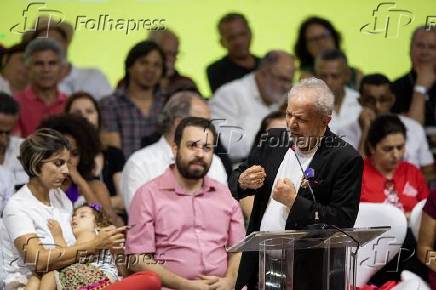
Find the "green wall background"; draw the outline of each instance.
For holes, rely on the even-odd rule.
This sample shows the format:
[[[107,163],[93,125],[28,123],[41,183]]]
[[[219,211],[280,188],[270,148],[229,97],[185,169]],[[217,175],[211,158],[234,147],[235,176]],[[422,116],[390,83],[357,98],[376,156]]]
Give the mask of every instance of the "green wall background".
[[[285,0],[83,0],[56,0],[44,1],[0,0],[0,42],[7,46],[16,43],[20,38],[20,34],[9,31],[12,26],[23,21],[22,11],[32,2],[41,2],[46,4],[46,9],[54,9],[62,12],[66,20],[74,24],[78,15],[84,15],[88,18],[97,18],[101,14],[109,14],[111,18],[133,19],[156,18],[165,19],[165,26],[175,31],[181,39],[181,52],[178,62],[178,68],[181,72],[194,78],[203,94],[210,95],[205,74],[206,65],[224,54],[224,50],[220,47],[216,27],[217,20],[225,13],[235,11],[244,13],[250,21],[254,34],[252,50],[255,54],[262,55],[270,49],[277,48],[293,51],[293,47],[299,25],[303,19],[310,15],[319,15],[330,19],[343,36],[343,48],[347,54],[351,64],[360,68],[366,73],[380,71],[395,79],[409,69],[409,41],[411,33],[416,26],[425,24],[428,15],[436,15],[436,0],[400,0],[396,1],[364,0],[313,0],[309,1]],[[123,61],[130,47],[136,42],[145,38],[147,34],[146,30],[134,31],[127,35],[120,31],[103,31],[81,30],[76,32],[68,54],[69,59],[74,63],[81,66],[94,66],[102,69],[114,85],[123,74]],[[399,34],[395,37],[386,38],[383,34],[371,34],[360,32],[360,28],[365,24],[373,21],[372,11],[382,2],[394,2],[397,9],[408,10],[400,21]],[[407,21],[407,15],[413,15],[414,19],[409,25],[403,26]]]

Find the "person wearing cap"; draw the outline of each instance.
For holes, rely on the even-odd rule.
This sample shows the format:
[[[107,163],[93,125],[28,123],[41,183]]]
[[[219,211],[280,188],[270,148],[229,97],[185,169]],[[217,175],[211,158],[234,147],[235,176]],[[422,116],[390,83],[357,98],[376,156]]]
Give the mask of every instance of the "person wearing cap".
[[[0,51],[1,66],[0,67],[0,91],[5,93],[14,95],[23,90],[27,86],[28,82],[27,70],[26,70],[24,62],[24,57],[25,43],[19,43],[7,48],[1,48]]]
[[[46,38],[36,38],[27,45],[25,52],[25,62],[29,77],[29,84],[26,89],[19,93],[15,96],[20,106],[20,113],[18,121],[18,130],[22,137],[26,137],[35,131],[42,119],[50,115],[63,112],[67,97],[58,87],[59,81],[62,77],[62,70],[65,63],[65,53],[62,47],[56,41]]]
[[[271,129],[244,163],[237,168],[229,179],[229,186],[234,196],[239,200],[249,195],[255,195],[254,203],[247,232],[247,236],[255,231],[276,231],[306,229],[309,225],[320,224],[331,225],[342,228],[353,227],[358,213],[363,169],[363,159],[354,148],[329,130],[329,125],[334,107],[334,95],[324,81],[313,77],[304,79],[289,91],[286,115],[287,129]],[[322,282],[314,273],[320,273],[323,262],[322,257],[324,253],[312,250],[302,253],[296,254],[294,258],[294,290],[306,289],[317,290],[323,289]],[[237,283],[235,289],[240,289],[246,285],[251,289],[256,289],[258,274],[258,252],[246,252],[242,254]],[[339,285],[344,285],[345,273],[339,268],[335,268],[336,276],[330,280],[332,289],[339,289]]]
[[[94,96],[98,100],[105,96],[110,94],[113,90],[107,78],[102,71],[96,68],[83,68],[75,66],[71,62],[67,62],[65,66],[63,78],[59,85],[60,90],[69,95],[81,91],[86,92]],[[23,36],[23,42],[28,42],[36,38],[50,38],[55,40],[65,49],[66,56],[73,37],[73,28],[70,23],[63,21],[58,23],[45,16],[39,16],[33,27],[37,28],[33,31],[27,31]]]

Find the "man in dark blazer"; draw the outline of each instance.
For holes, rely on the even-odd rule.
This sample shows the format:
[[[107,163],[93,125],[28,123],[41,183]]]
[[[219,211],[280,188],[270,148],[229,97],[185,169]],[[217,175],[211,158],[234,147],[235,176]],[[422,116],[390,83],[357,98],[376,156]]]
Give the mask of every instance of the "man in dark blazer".
[[[256,195],[247,233],[260,230],[262,225],[262,230],[289,230],[302,229],[317,222],[342,228],[353,227],[358,212],[363,168],[363,160],[356,150],[329,130],[328,126],[334,106],[334,97],[324,82],[313,77],[302,81],[290,90],[286,115],[288,129],[273,129],[268,132],[245,162],[238,167],[229,179],[229,187],[236,198],[241,199],[248,195]],[[241,289],[246,284],[250,290],[257,288],[258,270],[258,252],[247,252],[242,254],[236,289]],[[294,267],[294,289],[306,289],[315,290],[322,289],[321,282],[317,277],[316,269],[303,269],[309,254],[304,260],[295,256]],[[286,168],[290,171],[302,171],[301,165],[292,163],[297,152],[309,155],[308,167],[312,170],[313,176],[308,180],[313,190],[316,202],[312,197],[309,187],[298,184],[285,177],[290,172],[279,172]],[[268,225],[265,213],[269,205],[274,202],[280,204],[288,214],[281,226],[278,218],[269,219]],[[282,165],[288,161],[288,168]]]

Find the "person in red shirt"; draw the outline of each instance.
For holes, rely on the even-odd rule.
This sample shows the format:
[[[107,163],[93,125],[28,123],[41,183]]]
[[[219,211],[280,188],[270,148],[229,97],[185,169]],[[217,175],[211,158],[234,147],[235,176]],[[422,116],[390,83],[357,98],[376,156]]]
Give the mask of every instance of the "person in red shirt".
[[[389,203],[403,210],[407,216],[419,201],[427,198],[429,191],[424,177],[418,168],[412,164],[402,160],[404,156],[405,149],[406,131],[404,125],[397,116],[390,114],[384,114],[379,116],[374,120],[369,129],[365,146],[365,152],[367,157],[364,161],[364,169],[360,202]]]
[[[20,114],[18,122],[18,130],[22,137],[26,137],[34,132],[43,118],[54,114],[63,112],[67,96],[58,90],[58,84],[62,77],[63,66],[65,65],[65,52],[61,46],[54,40],[46,38],[37,38],[28,44],[25,51],[25,63],[28,71],[30,84],[21,92],[16,94],[16,98],[20,105]]]

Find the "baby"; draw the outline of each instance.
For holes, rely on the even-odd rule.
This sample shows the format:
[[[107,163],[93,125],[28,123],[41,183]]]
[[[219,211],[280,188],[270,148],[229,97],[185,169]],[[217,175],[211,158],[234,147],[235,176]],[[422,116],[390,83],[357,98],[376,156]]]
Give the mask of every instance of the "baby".
[[[24,290],[33,290],[42,289],[46,290],[67,289],[101,289],[111,284],[118,279],[118,270],[112,255],[109,250],[102,250],[97,256],[93,256],[87,261],[79,261],[79,263],[73,264],[58,271],[54,271],[44,274],[41,279],[35,275],[32,276]],[[77,244],[90,241],[94,239],[101,228],[106,227],[110,225],[109,220],[105,215],[100,204],[91,203],[93,204],[85,204],[75,209],[73,213],[72,222],[72,228]],[[67,246],[62,234],[62,230],[58,222],[54,220],[49,220],[48,225],[50,231],[53,237],[55,244],[62,247]]]

